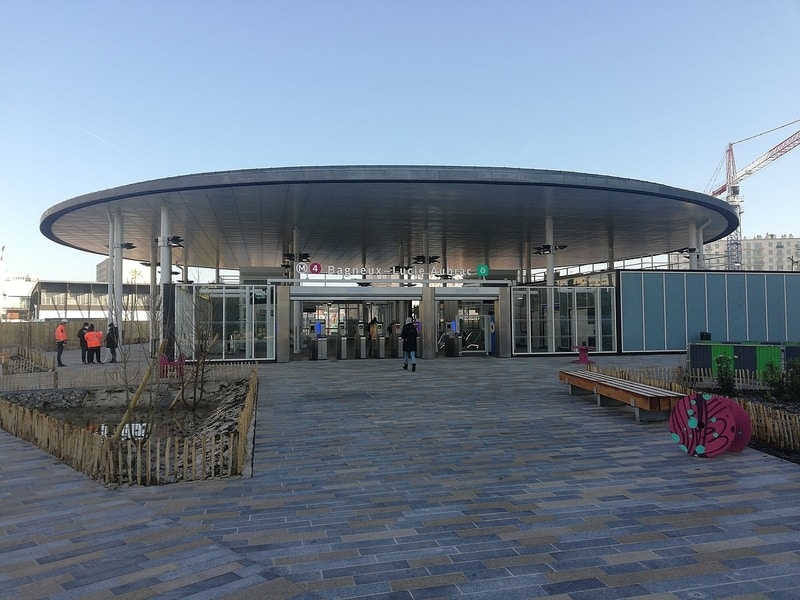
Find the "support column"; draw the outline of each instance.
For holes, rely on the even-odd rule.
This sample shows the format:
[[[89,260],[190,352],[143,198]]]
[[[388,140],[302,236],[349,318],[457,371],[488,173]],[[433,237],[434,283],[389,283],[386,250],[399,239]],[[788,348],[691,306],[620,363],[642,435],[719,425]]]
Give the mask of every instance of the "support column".
[[[120,210],[115,217],[115,241],[113,266],[114,292],[114,299],[113,310],[109,317],[109,323],[113,322],[121,333],[123,330],[122,324],[123,306],[123,255],[124,233],[124,218],[123,214]]]
[[[184,240],[183,245],[183,263],[181,271],[182,271],[182,282],[189,282],[188,263],[189,255],[188,244],[188,240]]]
[[[171,272],[172,266],[171,249],[169,245],[169,239],[171,235],[171,216],[168,205],[162,205],[161,210],[161,234],[159,238],[158,243],[160,250],[160,261],[161,275],[160,282],[162,285],[171,283]]]
[[[302,309],[302,302],[291,303],[292,350],[295,354],[300,353],[302,349],[302,333],[301,329]],[[296,255],[300,253],[300,234],[299,230],[296,226],[292,232],[292,247],[290,251],[291,255]],[[300,275],[297,271],[295,261],[290,261],[292,272],[290,277],[293,283],[292,286],[296,285],[299,286]]]
[[[697,246],[697,226],[695,221],[689,221],[689,228],[688,237],[689,241],[688,248],[689,246],[690,269],[695,271],[698,267],[697,258],[698,247]]]
[[[429,280],[430,276],[430,265],[429,258],[430,254],[429,249],[429,237],[427,229],[422,231],[422,236],[423,244],[422,242],[424,259],[423,263],[423,267],[425,270],[425,275],[423,279],[423,286],[428,286],[427,280]]]
[[[398,246],[398,260],[397,264],[399,268],[406,267],[406,260],[404,254],[404,246],[401,241]],[[401,283],[405,278],[402,270],[398,273],[398,277]]]
[[[521,283],[530,283],[531,279],[531,262],[532,250],[531,243],[528,239],[524,245],[523,259],[521,279]]]
[[[435,288],[429,286],[422,288],[422,296],[420,304],[420,319],[422,327],[421,338],[421,356],[425,359],[431,359],[436,358],[437,350],[437,334],[438,336],[437,307],[435,297]]]
[[[108,227],[108,245],[107,278],[107,298],[108,318],[111,319],[114,313],[113,305],[115,296],[114,289],[114,259],[116,254],[115,249],[118,243],[115,237],[116,230],[115,225],[115,218],[111,211],[107,209]]]
[[[160,254],[160,267],[161,271],[160,286],[160,305],[159,309],[161,326],[160,336],[161,340],[167,340],[166,353],[169,357],[174,358],[174,296],[171,285],[171,272],[172,266],[171,249],[169,245],[169,239],[171,235],[171,214],[167,205],[163,204],[161,208],[161,234],[158,239]]]
[[[553,228],[553,220],[551,216],[547,216],[545,224],[545,243],[550,246],[551,252],[546,255],[546,282],[547,286],[554,286],[555,246]]]
[[[696,245],[698,256],[698,269],[706,269],[706,264],[704,250],[704,232],[705,228],[711,224],[711,220],[709,219],[699,227],[697,231],[697,236]]]
[[[158,253],[159,249],[154,230],[150,247],[150,296],[149,319],[150,356],[154,358],[159,345],[157,326],[159,316],[157,307],[159,306],[160,292],[158,285],[157,274]]]
[[[545,222],[545,243],[550,246],[551,252],[546,257],[547,314],[547,321],[546,325],[548,352],[555,352],[555,315],[554,304],[555,300],[554,287],[554,258],[555,247],[553,229],[553,221],[551,216],[547,216]]]
[[[217,242],[215,254],[215,275],[214,282],[219,285],[220,282],[220,257],[219,242]]]

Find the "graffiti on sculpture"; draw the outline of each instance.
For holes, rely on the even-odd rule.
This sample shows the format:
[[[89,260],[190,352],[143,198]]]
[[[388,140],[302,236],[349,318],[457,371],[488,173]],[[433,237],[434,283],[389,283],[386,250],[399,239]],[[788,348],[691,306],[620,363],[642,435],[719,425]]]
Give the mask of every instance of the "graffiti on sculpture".
[[[669,427],[672,438],[685,453],[699,457],[714,457],[726,451],[740,452],[748,445],[752,434],[752,427],[748,414],[739,404],[730,398],[703,393],[697,393],[681,399],[670,414]]]

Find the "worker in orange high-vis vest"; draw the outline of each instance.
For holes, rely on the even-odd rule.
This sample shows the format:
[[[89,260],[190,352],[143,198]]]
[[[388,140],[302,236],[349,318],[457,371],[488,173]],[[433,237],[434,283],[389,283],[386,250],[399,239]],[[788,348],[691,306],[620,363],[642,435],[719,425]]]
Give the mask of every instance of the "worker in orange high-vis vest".
[[[87,363],[92,364],[95,358],[97,363],[102,364],[101,355],[101,350],[103,339],[103,333],[100,331],[96,331],[94,326],[92,323],[84,335],[87,346]]]
[[[65,319],[61,319],[59,324],[56,328],[55,333],[55,340],[57,347],[57,366],[62,367],[66,365],[62,362],[62,355],[68,338],[65,325],[68,321]]]

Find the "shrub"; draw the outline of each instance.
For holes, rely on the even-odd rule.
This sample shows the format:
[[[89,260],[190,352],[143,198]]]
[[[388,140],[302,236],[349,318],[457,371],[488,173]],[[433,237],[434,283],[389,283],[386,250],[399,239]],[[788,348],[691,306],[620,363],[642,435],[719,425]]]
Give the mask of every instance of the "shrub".
[[[729,396],[733,395],[736,389],[734,363],[732,357],[722,355],[717,357],[715,361],[717,369],[717,383],[719,390],[722,395]]]
[[[800,359],[793,359],[787,363],[784,375],[785,401],[792,403],[800,403]]]
[[[784,374],[781,370],[780,366],[774,364],[771,360],[766,365],[761,374],[762,381],[769,387],[770,394],[773,399],[781,402],[786,394],[786,382]]]

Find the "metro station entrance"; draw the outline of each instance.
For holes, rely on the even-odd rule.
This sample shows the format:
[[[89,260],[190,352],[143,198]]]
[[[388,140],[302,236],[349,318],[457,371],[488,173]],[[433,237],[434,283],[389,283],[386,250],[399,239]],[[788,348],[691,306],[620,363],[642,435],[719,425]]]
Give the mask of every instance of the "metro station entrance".
[[[391,356],[402,356],[402,349],[399,345],[399,329],[397,325],[402,323],[409,314],[406,301],[357,301],[313,302],[303,301],[298,331],[299,335],[299,344],[294,353],[313,359],[334,359],[383,358]]]
[[[505,306],[505,312],[510,315],[510,287],[494,285],[481,281],[457,285],[379,285],[376,281],[372,285],[350,286],[293,286],[290,291],[292,310],[298,316],[291,344],[292,348],[290,359],[320,356],[319,350],[325,345],[325,358],[402,357],[402,343],[400,333],[407,317],[412,316],[419,334],[416,352],[421,359],[472,354],[495,354],[497,350],[496,315],[499,306]],[[380,333],[376,334],[370,323],[374,318]],[[510,331],[510,316],[505,319],[506,332]],[[510,344],[506,343],[506,355],[510,355]]]
[[[582,345],[595,352],[616,352],[615,288],[607,287],[388,287],[384,288],[266,285],[176,284],[174,294],[174,352],[192,360],[202,353],[208,358],[218,360],[276,360],[280,349],[284,360],[380,358],[402,357],[401,329],[407,316],[413,316],[419,332],[418,355],[422,358],[486,355],[506,356],[532,354],[574,353]]]

